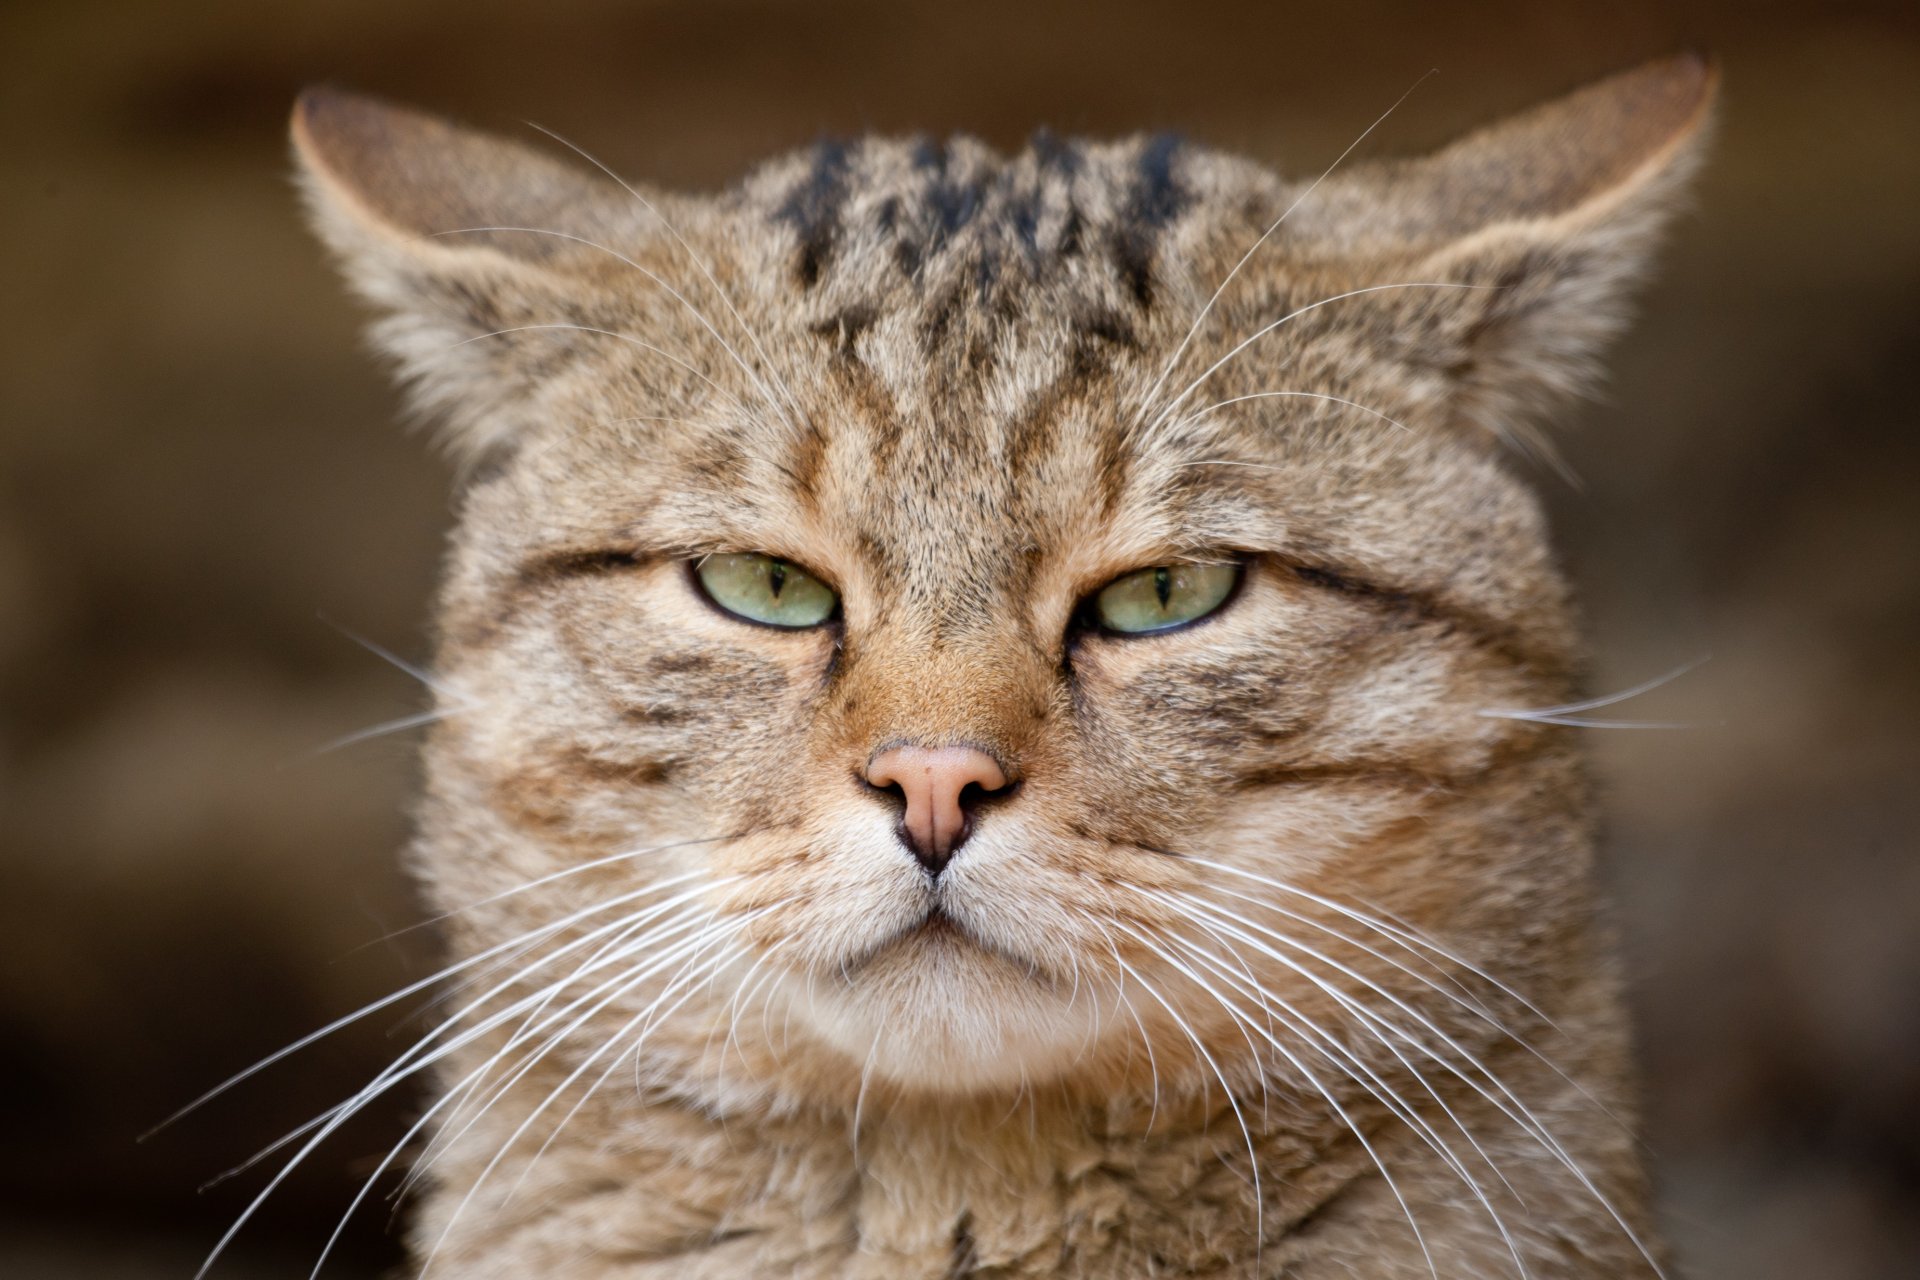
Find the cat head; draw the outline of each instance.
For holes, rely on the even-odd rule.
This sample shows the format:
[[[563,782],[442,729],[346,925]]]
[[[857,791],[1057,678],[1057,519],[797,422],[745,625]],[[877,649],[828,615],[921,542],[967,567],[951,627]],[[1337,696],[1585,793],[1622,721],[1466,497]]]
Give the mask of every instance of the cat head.
[[[374,333],[469,470],[441,610],[440,691],[418,868],[467,953],[517,940],[580,946],[542,982],[613,948],[634,978],[605,1015],[610,1035],[648,1001],[663,1045],[689,1048],[757,1001],[826,1093],[867,1075],[910,1089],[966,1092],[1040,1080],[1269,1071],[1246,1027],[1262,1003],[1335,1024],[1372,991],[1454,1016],[1423,968],[1498,992],[1565,963],[1585,931],[1585,840],[1577,773],[1556,731],[1485,712],[1564,701],[1577,652],[1566,600],[1515,448],[1537,447],[1536,415],[1583,381],[1697,151],[1714,75],[1685,56],[1620,75],[1414,161],[1344,165],[1316,183],[1160,137],[1097,145],[1042,137],[1009,159],[972,140],[832,142],[770,163],[721,195],[682,197],[363,98],[318,90],[301,99],[293,131],[314,219],[381,318]]]

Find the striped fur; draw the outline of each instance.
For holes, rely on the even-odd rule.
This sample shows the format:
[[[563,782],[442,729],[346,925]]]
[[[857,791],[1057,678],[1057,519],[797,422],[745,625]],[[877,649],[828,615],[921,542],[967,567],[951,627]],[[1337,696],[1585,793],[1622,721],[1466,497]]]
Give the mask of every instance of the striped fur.
[[[487,1024],[440,1061],[417,1256],[455,1277],[1624,1276],[1653,1272],[1620,1001],[1590,889],[1587,792],[1565,731],[1481,712],[1567,702],[1580,662],[1569,602],[1515,453],[1540,409],[1579,385],[1693,156],[1712,75],[1693,59],[1636,70],[1418,161],[1341,170],[1318,188],[1165,136],[1098,145],[1040,136],[1010,158],[969,139],[831,142],[773,162],[715,198],[672,197],[360,98],[309,95],[294,126],[317,224],[382,317],[375,332],[470,468],[441,604],[438,667],[448,714],[432,733],[414,867],[459,959],[526,937],[524,993],[556,981],[545,1005]],[[893,835],[898,813],[859,776],[874,751],[898,741],[987,749],[1019,786],[987,808],[936,890]],[[1218,614],[1176,633],[1124,639],[1084,627],[1080,604],[1136,567],[1227,556],[1245,563],[1242,585]],[[751,627],[703,601],[688,566],[704,554],[759,551],[801,563],[840,592],[842,616],[809,632]],[[638,977],[593,1006],[593,911],[675,885],[701,942],[672,965],[671,933],[617,957]]]

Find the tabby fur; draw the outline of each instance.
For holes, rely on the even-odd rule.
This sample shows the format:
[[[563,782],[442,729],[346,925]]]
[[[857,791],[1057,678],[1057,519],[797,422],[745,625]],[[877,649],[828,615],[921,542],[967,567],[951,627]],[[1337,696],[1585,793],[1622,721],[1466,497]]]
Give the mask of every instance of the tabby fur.
[[[1697,57],[1652,62],[1413,161],[1343,164],[1317,184],[1162,136],[1094,144],[1042,136],[1009,158],[972,139],[831,142],[773,161],[718,196],[632,189],[605,170],[330,89],[302,97],[293,136],[316,225],[380,316],[374,333],[466,469],[438,619],[437,706],[412,864],[463,976],[433,1058],[414,1258],[450,1280],[796,1277],[1623,1277],[1656,1273],[1616,964],[1595,912],[1589,796],[1572,731],[1488,711],[1549,707],[1574,697],[1582,650],[1533,487],[1540,415],[1582,385],[1698,152],[1715,76]],[[900,743],[979,746],[1014,778],[936,883],[901,846],[895,802],[860,780],[874,751]],[[1161,635],[1113,637],[1077,622],[1087,595],[1129,569],[1230,555],[1246,565],[1236,596],[1211,618]],[[808,568],[841,594],[834,623],[796,632],[745,624],[703,599],[688,564],[717,552],[767,552]]]

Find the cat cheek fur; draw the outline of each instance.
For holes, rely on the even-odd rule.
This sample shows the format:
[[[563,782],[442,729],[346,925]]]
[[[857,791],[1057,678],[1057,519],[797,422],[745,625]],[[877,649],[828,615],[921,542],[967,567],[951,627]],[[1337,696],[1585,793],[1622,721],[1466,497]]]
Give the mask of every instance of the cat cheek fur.
[[[459,959],[502,954],[513,978],[450,1022],[417,1242],[452,1277],[1233,1275],[1652,1275],[1622,1019],[1589,881],[1588,798],[1574,748],[1551,727],[1483,712],[1566,702],[1581,661],[1568,595],[1508,443],[1546,451],[1535,417],[1582,381],[1700,148],[1714,74],[1680,57],[1626,73],[1411,162],[1347,165],[1315,188],[1168,138],[1089,144],[1044,137],[1009,159],[972,140],[835,142],[774,161],[717,198],[670,197],[372,100],[317,90],[296,111],[295,144],[315,224],[380,315],[375,335],[469,472],[441,601],[435,725],[412,863]],[[1010,784],[971,805],[970,832],[936,880],[899,836],[902,800],[866,778],[875,753],[900,744],[984,751]],[[1121,573],[1224,554],[1245,564],[1244,583],[1218,614],[1177,632],[1129,638],[1087,630],[1076,606]],[[808,631],[755,627],[703,600],[686,565],[716,550],[789,558],[837,589],[840,614]],[[1554,1065],[1524,1046],[1552,1034]]]

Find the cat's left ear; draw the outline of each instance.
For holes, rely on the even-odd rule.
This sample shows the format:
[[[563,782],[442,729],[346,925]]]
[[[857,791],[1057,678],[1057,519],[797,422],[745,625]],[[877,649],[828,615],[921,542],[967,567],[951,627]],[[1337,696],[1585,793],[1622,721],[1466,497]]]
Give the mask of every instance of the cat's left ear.
[[[1416,288],[1373,295],[1392,318],[1386,345],[1445,379],[1456,413],[1506,438],[1525,438],[1531,414],[1587,382],[1600,349],[1622,324],[1626,291],[1642,272],[1700,157],[1717,87],[1717,70],[1706,57],[1687,53],[1642,65],[1470,135],[1424,159],[1356,174],[1348,191],[1333,191],[1328,212],[1373,202],[1349,224],[1355,260],[1384,259],[1392,275],[1376,283],[1430,282],[1471,288]]]
[[[395,360],[422,407],[446,419],[455,452],[469,459],[512,440],[526,427],[542,379],[591,338],[577,327],[595,325],[595,304],[620,260],[605,248],[633,219],[634,196],[613,182],[515,142],[473,131],[381,100],[327,88],[303,92],[294,110],[291,132],[303,186],[316,228],[342,264],[351,285],[383,314],[373,327],[374,340]]]

